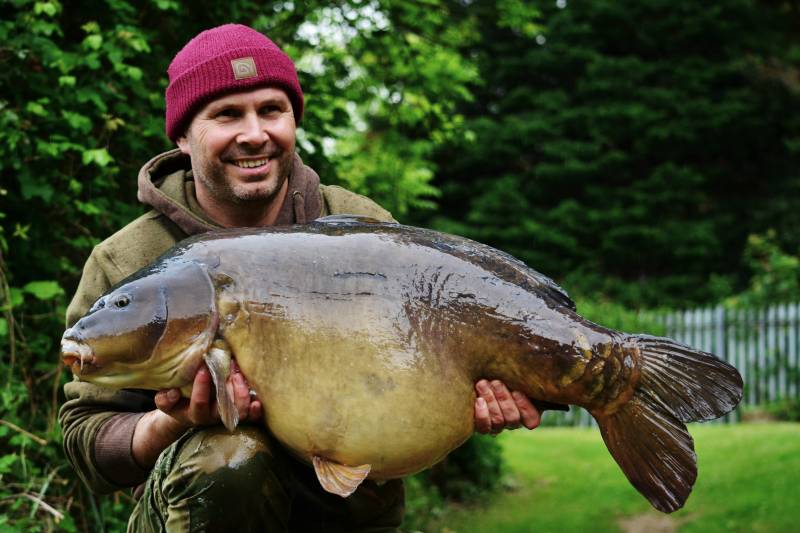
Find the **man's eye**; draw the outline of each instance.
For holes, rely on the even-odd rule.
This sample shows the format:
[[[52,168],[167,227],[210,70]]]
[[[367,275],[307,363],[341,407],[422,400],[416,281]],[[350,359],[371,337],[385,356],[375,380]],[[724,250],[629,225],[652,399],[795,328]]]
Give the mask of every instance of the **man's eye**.
[[[264,114],[278,113],[281,112],[281,108],[279,106],[275,105],[269,105],[261,108],[261,113]]]
[[[217,113],[217,117],[234,118],[235,118],[239,116],[239,112],[237,110],[233,109],[224,109]]]

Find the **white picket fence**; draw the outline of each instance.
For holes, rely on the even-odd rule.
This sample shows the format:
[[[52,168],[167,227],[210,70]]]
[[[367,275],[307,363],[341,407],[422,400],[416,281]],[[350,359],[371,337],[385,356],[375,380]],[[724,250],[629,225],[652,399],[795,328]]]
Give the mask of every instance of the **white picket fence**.
[[[742,408],[756,406],[785,398],[800,398],[800,303],[776,305],[758,309],[727,309],[722,306],[681,311],[657,316],[666,328],[666,336],[698,349],[712,353],[735,366],[742,375],[745,385],[743,401],[739,408],[722,418],[721,422],[735,422],[741,419]],[[594,425],[594,420],[585,410],[573,407],[569,413],[547,413],[548,422],[560,425]]]
[[[784,398],[797,398],[800,392],[800,303],[776,305],[758,309],[727,309],[720,307],[679,312],[664,317],[668,335],[686,344],[712,353],[734,365],[741,372],[745,385],[742,406],[757,406]],[[725,419],[728,421],[740,419],[741,407]]]

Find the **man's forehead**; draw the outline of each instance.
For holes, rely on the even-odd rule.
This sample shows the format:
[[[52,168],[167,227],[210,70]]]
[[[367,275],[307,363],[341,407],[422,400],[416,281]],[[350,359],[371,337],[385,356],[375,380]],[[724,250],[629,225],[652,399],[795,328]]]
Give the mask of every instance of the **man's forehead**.
[[[291,103],[287,94],[284,90],[276,87],[263,87],[247,91],[238,92],[221,96],[209,102],[205,107],[206,109],[230,105],[246,105],[252,103],[261,103],[269,101],[284,102],[291,106]]]

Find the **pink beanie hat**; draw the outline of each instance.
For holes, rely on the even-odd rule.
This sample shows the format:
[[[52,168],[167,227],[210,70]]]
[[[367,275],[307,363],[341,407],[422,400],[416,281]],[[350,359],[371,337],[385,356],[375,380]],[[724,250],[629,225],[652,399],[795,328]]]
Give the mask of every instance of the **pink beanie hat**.
[[[278,87],[286,92],[292,104],[295,120],[298,124],[302,118],[304,102],[302,91],[293,62],[280,48],[264,35],[246,26],[235,24],[226,24],[200,33],[185,45],[172,61],[168,69],[169,85],[166,91],[166,134],[173,142],[183,134],[197,111],[210,101],[222,95],[267,86]]]

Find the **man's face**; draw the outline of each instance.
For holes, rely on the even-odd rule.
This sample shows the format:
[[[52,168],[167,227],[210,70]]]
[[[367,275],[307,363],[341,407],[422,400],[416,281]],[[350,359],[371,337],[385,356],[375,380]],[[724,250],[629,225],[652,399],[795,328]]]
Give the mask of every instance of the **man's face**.
[[[186,133],[177,142],[182,152],[190,156],[198,196],[209,197],[218,203],[248,204],[269,201],[279,192],[291,170],[294,151],[296,126],[291,102],[284,91],[274,88],[263,88],[224,96],[209,103],[195,115]]]

